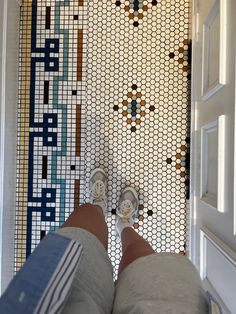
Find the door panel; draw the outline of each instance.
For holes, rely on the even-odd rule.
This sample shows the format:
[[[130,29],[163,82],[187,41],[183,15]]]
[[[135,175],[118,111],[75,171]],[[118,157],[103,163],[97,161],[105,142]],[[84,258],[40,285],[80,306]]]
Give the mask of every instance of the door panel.
[[[236,0],[195,0],[193,4],[192,73],[192,107],[191,182],[190,202],[191,210],[191,234],[190,257],[199,270],[201,257],[200,236],[200,228],[205,227],[218,237],[234,251],[236,251],[235,220],[236,218],[234,200],[235,156],[235,139],[234,135],[235,129],[235,60]]]

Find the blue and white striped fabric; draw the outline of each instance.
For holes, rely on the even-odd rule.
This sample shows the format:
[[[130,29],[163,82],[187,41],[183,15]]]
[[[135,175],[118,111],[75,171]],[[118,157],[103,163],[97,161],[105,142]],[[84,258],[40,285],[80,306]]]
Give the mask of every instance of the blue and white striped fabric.
[[[27,260],[23,266],[10,283],[0,300],[0,313],[9,314],[31,314],[60,313],[63,308],[69,294],[72,283],[80,262],[82,253],[82,247],[80,243],[76,241],[60,235],[56,233],[49,233],[40,243]]]

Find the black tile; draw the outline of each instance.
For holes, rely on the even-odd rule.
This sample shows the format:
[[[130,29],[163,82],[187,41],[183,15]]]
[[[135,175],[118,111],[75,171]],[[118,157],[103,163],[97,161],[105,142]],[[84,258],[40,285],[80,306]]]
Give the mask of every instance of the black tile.
[[[48,104],[49,102],[49,81],[44,81],[44,104]]]
[[[46,16],[45,20],[46,18],[45,23],[45,29],[50,29],[51,23],[51,7],[46,7]]]
[[[47,179],[47,173],[48,163],[47,156],[43,156],[42,169],[42,179]]]

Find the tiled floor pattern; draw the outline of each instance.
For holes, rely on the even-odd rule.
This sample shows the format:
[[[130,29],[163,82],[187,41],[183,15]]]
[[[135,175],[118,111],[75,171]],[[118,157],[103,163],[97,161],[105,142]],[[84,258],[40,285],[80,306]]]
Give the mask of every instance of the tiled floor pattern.
[[[115,234],[115,214],[121,189],[128,185],[132,185],[138,190],[140,197],[139,212],[134,225],[135,229],[149,241],[157,252],[184,252],[186,241],[186,198],[188,194],[189,170],[189,91],[190,84],[189,1],[177,0],[142,1],[138,0],[123,1],[49,0],[24,0],[21,22],[20,94],[19,99],[17,220],[15,269],[16,271],[44,235],[50,230],[55,230],[79,204],[89,200],[88,186],[90,171],[101,164],[108,173],[108,201],[109,213],[107,221],[110,230],[109,253],[116,273],[120,256],[120,243]]]
[[[84,153],[85,105],[86,70],[86,43],[87,5],[82,1],[24,0],[21,17],[20,87],[18,123],[17,207],[15,259],[15,271],[19,268],[39,242],[42,237],[50,230],[55,230],[83,200]]]

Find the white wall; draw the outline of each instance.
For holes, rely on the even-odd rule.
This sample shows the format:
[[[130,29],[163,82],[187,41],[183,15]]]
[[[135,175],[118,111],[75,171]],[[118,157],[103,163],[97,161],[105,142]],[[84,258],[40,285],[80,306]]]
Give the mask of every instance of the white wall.
[[[19,1],[15,0],[0,0],[0,64],[0,118],[0,268],[1,293],[3,292],[13,275],[14,257],[14,242],[15,220],[15,215],[16,175],[16,154],[17,132],[17,103],[18,81],[18,57],[19,35],[20,11]]]

